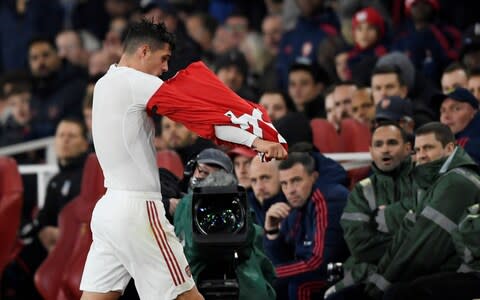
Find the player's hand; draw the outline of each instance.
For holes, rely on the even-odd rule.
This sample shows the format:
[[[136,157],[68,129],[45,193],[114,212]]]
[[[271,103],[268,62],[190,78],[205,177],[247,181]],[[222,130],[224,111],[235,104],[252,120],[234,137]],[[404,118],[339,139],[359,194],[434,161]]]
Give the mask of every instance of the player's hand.
[[[258,138],[256,138],[253,143],[252,145],[253,149],[257,151],[258,152],[263,153],[265,154],[267,159],[277,159],[281,160],[286,159],[288,154],[284,147],[279,143],[268,141]]]
[[[180,199],[174,198],[170,198],[169,201],[170,202],[169,207],[169,212],[170,216],[174,216],[175,212],[177,206],[180,201]]]

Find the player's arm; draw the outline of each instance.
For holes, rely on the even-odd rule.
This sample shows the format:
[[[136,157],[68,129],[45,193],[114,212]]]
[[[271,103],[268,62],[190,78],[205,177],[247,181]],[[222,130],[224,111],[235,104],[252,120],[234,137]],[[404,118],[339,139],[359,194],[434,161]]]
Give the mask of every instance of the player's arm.
[[[268,159],[285,159],[287,156],[287,152],[281,144],[277,142],[268,141],[258,137],[250,132],[234,126],[220,126],[216,125],[215,128],[215,134],[218,139],[229,142],[246,146],[251,148],[257,151],[257,152],[264,153]]]

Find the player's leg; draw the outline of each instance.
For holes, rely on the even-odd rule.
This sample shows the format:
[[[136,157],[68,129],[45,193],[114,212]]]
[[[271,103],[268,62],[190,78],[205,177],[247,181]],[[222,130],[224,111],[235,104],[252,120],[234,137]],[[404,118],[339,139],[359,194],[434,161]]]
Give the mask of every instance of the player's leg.
[[[87,292],[83,292],[82,296],[80,300],[116,300],[121,296],[121,292],[116,292],[113,291],[105,293]]]
[[[192,289],[179,295],[176,299],[179,300],[204,300],[203,296],[199,293],[199,292],[195,285]]]
[[[184,294],[181,299],[202,299],[195,286],[187,261],[183,252],[183,248],[175,235],[172,225],[166,220],[163,205],[160,199],[150,201],[136,201],[136,203],[143,203],[143,210],[139,206],[136,210],[139,216],[144,215],[144,220],[138,218],[130,222],[126,233],[135,235],[136,242],[129,249],[129,256],[134,258],[133,263],[127,268],[134,279],[137,290],[141,299],[175,299],[180,295]]]
[[[119,258],[117,253],[122,246],[124,238],[118,230],[118,223],[123,224],[124,220],[118,220],[115,216],[121,214],[122,205],[115,205],[117,201],[113,198],[108,193],[98,201],[92,215],[91,227],[93,236],[93,240],[86,261],[81,280],[80,289],[83,291],[82,300],[103,300],[118,299],[125,289],[131,277],[124,264]]]

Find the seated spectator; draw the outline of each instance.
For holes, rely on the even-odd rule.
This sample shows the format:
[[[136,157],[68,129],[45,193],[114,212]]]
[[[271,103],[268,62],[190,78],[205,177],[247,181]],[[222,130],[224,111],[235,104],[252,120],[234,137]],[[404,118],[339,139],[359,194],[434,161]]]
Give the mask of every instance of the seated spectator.
[[[404,130],[410,135],[414,135],[413,134],[415,123],[413,119],[412,104],[410,100],[401,98],[396,96],[392,96],[384,98],[380,101],[376,107],[375,112],[375,122],[377,123],[381,122],[385,120],[392,121],[396,123]]]
[[[416,0],[414,1],[406,1],[405,7],[408,20],[404,30],[397,35],[398,37],[391,48],[404,52],[409,56],[417,70],[435,82],[438,82],[442,71],[449,62],[458,58],[458,42],[456,42],[454,36],[460,36],[460,32],[456,29],[452,27],[448,27],[448,29],[437,21],[440,9],[439,1]],[[450,32],[456,32],[452,36]]]
[[[352,117],[361,123],[365,125],[370,129],[372,129],[374,121],[375,115],[375,106],[369,88],[362,88],[355,91],[352,96],[352,102],[351,107],[352,113]]]
[[[357,87],[354,82],[343,82],[336,85],[334,89],[333,94],[335,106],[334,110],[336,115],[336,119],[340,120],[352,117],[352,94],[356,91]]]
[[[31,123],[30,125],[31,117],[30,102],[31,94],[29,90],[21,87],[22,86],[15,86],[6,96],[5,100],[7,103],[10,114],[1,128],[0,141],[0,146],[6,146],[27,141],[31,138]]]
[[[88,147],[87,132],[85,125],[80,120],[65,118],[59,124],[55,136],[55,149],[58,161],[60,171],[48,183],[44,207],[39,212],[36,221],[38,222],[39,238],[46,249],[50,252],[53,248],[57,240],[59,232],[58,225],[58,216],[65,205],[80,193],[80,189],[84,163],[86,159]]]
[[[89,55],[88,51],[85,49],[83,41],[81,36],[78,31],[70,30],[63,30],[56,35],[55,41],[59,56],[63,59],[68,60],[71,64],[79,66],[86,69],[88,65],[88,61]]]
[[[266,90],[262,95],[259,100],[259,104],[263,106],[267,112],[269,116],[272,121],[276,121],[284,116],[290,111],[294,111],[295,109],[290,99],[285,95],[281,92],[277,90]]]
[[[344,264],[344,279],[335,285],[331,292],[336,291],[335,299],[340,299],[342,294],[345,298],[354,298],[351,294],[353,289],[362,289],[362,285],[349,287],[365,280],[367,275],[364,263],[377,264],[392,241],[393,236],[400,226],[405,215],[414,202],[415,193],[411,173],[413,169],[413,164],[410,158],[412,146],[405,131],[394,122],[380,123],[373,131],[370,152],[373,161],[371,167],[372,175],[356,184],[349,197],[341,219],[341,224],[344,231],[344,236],[350,251],[351,255]],[[347,290],[339,291],[348,286]]]
[[[380,101],[386,97],[391,96],[398,96],[402,98],[406,98],[408,93],[408,87],[398,68],[392,65],[383,65],[375,67],[371,77],[371,81],[372,97],[376,106]]]
[[[236,147],[227,152],[233,163],[234,169],[234,174],[238,182],[238,184],[248,190],[251,188],[251,183],[249,174],[250,164],[252,160],[257,154],[256,152],[247,148],[243,147]]]
[[[440,115],[440,122],[448,126],[455,136],[458,145],[464,148],[467,153],[478,163],[480,163],[480,114],[478,114],[478,101],[469,91],[463,88],[457,88],[451,92],[435,97],[440,104],[441,102]]]
[[[292,112],[279,119],[273,123],[275,127],[288,144],[291,145],[301,142],[307,142],[312,143],[313,137],[312,128],[308,119],[303,113],[299,112]]]
[[[353,70],[354,66],[366,58],[380,57],[386,54],[388,49],[383,45],[386,29],[385,21],[378,11],[372,7],[367,7],[357,12],[352,19],[352,33],[355,46],[352,50],[348,52],[348,58],[347,63],[349,70]]]
[[[186,128],[183,124],[176,122],[172,120],[167,117],[163,116],[161,122],[161,127],[162,139],[166,144],[168,148],[177,152],[180,156],[184,165],[187,165],[190,159],[194,158],[198,153],[204,149],[214,147],[213,143],[209,141],[199,137],[194,133]]]
[[[65,117],[73,116],[80,119],[82,115],[82,100],[84,96],[87,83],[86,73],[80,68],[72,65],[66,61],[62,61],[58,54],[54,42],[46,38],[40,37],[32,40],[29,45],[29,60],[30,70],[32,74],[33,84],[31,103],[32,117],[32,131],[36,138],[44,137],[53,135],[58,124]]]
[[[232,50],[218,57],[214,64],[216,65],[215,72],[219,79],[226,85],[241,97],[249,101],[258,102],[257,96],[247,84],[248,70],[248,64],[244,55],[240,52],[236,50]]]
[[[174,214],[175,233],[184,245],[184,251],[196,283],[199,283],[209,275],[219,277],[223,274],[214,273],[221,272],[223,267],[234,258],[227,257],[228,262],[218,263],[224,258],[217,256],[212,257],[210,253],[200,251],[193,241],[192,234],[192,191],[193,187],[226,186],[237,185],[233,173],[233,167],[228,156],[220,150],[214,149],[206,149],[197,156],[197,166],[190,187],[190,192],[180,200]],[[257,299],[275,299],[275,292],[271,285],[275,275],[273,267],[259,246],[257,242],[261,237],[262,229],[254,224],[249,217],[247,220],[249,229],[247,243],[238,250],[239,259],[234,271],[239,285],[239,299],[244,300]]]
[[[469,90],[476,98],[479,102],[480,104],[480,69],[478,69],[470,71],[467,85]]]
[[[279,290],[285,289],[286,294],[288,290],[289,299],[298,299],[298,295],[302,292],[310,295],[314,292],[323,295],[326,277],[326,265],[330,262],[343,261],[347,253],[339,224],[339,218],[345,204],[348,190],[339,184],[333,184],[318,180],[318,174],[315,169],[315,161],[308,153],[290,153],[287,159],[279,164],[279,177],[282,190],[287,199],[288,203],[279,202],[272,205],[266,213],[265,226],[265,246],[267,254],[276,267],[276,272],[279,279]]]
[[[248,198],[251,209],[254,211],[256,219],[256,224],[263,228],[265,223],[265,216],[270,206],[278,202],[287,202],[282,192],[281,194],[280,186],[278,165],[278,161],[262,162],[261,157],[254,157],[250,164],[249,172],[252,190],[248,194]]]
[[[307,63],[295,63],[290,66],[288,73],[288,96],[292,99],[297,111],[304,113],[309,119],[317,117],[325,117],[324,104],[324,100],[321,94],[329,82],[328,74],[316,64]]]
[[[441,85],[443,93],[448,93],[458,87],[467,88],[468,81],[468,77],[466,68],[460,64],[455,62],[446,67],[442,74],[441,81]]]
[[[337,117],[337,116],[335,112],[335,100],[333,95],[334,91],[334,87],[328,88],[325,94],[325,107],[326,117],[327,121],[331,123],[337,131],[338,132],[340,128],[340,121]]]

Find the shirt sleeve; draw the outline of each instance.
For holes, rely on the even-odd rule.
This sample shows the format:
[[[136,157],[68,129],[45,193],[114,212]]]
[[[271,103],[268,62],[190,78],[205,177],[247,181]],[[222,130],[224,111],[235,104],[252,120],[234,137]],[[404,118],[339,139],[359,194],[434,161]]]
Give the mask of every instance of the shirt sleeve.
[[[215,126],[215,135],[218,139],[232,143],[243,145],[249,147],[251,147],[254,141],[258,137],[249,132],[233,126]]]

